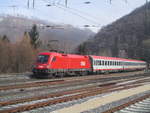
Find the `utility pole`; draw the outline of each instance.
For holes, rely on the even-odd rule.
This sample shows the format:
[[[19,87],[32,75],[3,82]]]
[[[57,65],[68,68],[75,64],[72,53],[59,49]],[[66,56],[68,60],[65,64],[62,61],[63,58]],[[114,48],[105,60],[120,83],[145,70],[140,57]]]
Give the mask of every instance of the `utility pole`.
[[[30,8],[30,0],[27,0],[27,7]],[[35,0],[33,0],[32,3],[32,8],[35,8]]]
[[[34,9],[35,5],[35,0],[33,0],[33,5],[32,3]]]
[[[28,0],[27,2],[27,6],[29,9],[30,0]]]
[[[67,8],[68,1],[69,0],[65,0],[65,5]]]

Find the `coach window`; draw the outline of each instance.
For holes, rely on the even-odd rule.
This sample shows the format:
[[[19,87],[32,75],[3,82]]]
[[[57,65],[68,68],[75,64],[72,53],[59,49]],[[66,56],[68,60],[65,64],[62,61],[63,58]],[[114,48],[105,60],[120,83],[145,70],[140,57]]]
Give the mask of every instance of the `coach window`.
[[[101,63],[101,59],[100,61],[100,65],[103,65]]]
[[[101,61],[99,59],[99,65],[101,65]]]
[[[107,65],[107,61],[105,61],[105,67]]]

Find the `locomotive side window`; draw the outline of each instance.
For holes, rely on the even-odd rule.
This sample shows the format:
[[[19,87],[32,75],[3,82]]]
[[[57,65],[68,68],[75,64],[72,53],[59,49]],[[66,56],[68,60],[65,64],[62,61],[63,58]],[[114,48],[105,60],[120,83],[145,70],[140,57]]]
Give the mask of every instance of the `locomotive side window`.
[[[53,57],[52,62],[56,61],[56,57]]]

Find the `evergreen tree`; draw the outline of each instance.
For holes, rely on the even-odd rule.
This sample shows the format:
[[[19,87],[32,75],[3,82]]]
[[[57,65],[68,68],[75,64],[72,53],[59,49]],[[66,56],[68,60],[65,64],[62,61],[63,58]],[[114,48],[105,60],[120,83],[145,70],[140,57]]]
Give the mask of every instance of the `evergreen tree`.
[[[77,48],[77,53],[83,55],[87,53],[88,52],[86,47],[86,43],[82,43],[84,44],[80,44]]]
[[[39,47],[41,42],[39,38],[39,33],[37,29],[37,25],[36,27],[35,23],[29,33],[29,34],[31,41],[31,45],[36,49]]]
[[[4,36],[0,39],[4,42],[9,43],[10,41],[8,37],[6,36],[8,35],[2,35]]]

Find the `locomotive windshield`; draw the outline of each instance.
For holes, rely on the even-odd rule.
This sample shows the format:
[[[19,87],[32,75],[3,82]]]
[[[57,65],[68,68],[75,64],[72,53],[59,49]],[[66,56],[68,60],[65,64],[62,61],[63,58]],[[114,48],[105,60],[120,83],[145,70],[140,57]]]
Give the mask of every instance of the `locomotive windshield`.
[[[49,56],[47,55],[39,55],[37,59],[37,62],[40,63],[47,63],[48,62]]]

